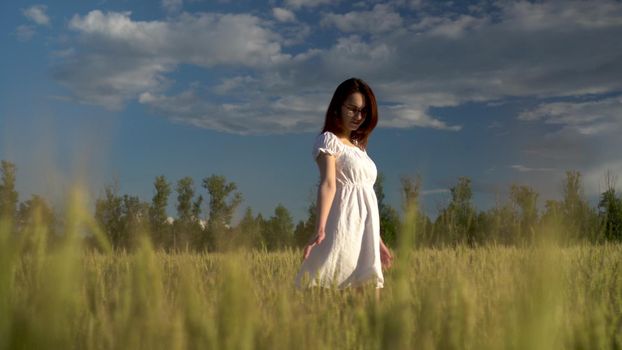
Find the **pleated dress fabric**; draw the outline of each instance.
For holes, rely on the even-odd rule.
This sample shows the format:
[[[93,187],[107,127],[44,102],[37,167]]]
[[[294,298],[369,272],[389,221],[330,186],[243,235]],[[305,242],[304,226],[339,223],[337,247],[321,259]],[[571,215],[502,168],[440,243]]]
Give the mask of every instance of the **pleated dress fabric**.
[[[377,288],[383,288],[384,280],[381,265],[379,244],[380,234],[378,203],[373,187],[377,174],[376,166],[365,150],[344,143],[332,132],[324,132],[317,137],[312,152],[314,160],[322,152],[336,156],[336,191],[325,226],[325,238],[322,243],[314,247],[308,257],[303,262],[295,278],[295,287],[300,289],[318,286],[320,287],[344,289],[350,287],[356,287],[371,283]]]

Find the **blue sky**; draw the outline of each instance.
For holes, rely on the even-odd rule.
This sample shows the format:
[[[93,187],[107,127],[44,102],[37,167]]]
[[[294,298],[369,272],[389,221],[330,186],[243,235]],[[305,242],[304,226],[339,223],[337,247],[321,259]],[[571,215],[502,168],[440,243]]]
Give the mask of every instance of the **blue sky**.
[[[367,81],[375,92],[380,106],[380,124],[370,139],[369,152],[386,179],[387,202],[399,208],[399,176],[421,174],[423,181],[423,206],[432,217],[449,199],[448,189],[461,175],[472,178],[475,203],[481,210],[505,200],[510,183],[530,185],[540,193],[540,200],[559,198],[565,170],[580,170],[584,176],[585,193],[595,204],[606,169],[622,176],[622,14],[621,1],[470,1],[437,2],[420,0],[368,1],[289,0],[264,2],[184,0],[142,1],[4,1],[0,6],[0,46],[0,158],[14,162],[18,168],[18,188],[22,201],[35,192],[59,203],[70,186],[79,181],[87,187],[93,200],[106,185],[118,180],[121,191],[151,200],[155,175],[165,175],[172,183],[187,175],[193,177],[199,193],[201,178],[218,173],[237,183],[245,198],[239,211],[248,206],[268,217],[279,202],[288,208],[296,220],[303,219],[319,175],[311,157],[311,146],[322,125],[324,111],[337,84],[353,75]],[[172,195],[169,215],[175,215]]]

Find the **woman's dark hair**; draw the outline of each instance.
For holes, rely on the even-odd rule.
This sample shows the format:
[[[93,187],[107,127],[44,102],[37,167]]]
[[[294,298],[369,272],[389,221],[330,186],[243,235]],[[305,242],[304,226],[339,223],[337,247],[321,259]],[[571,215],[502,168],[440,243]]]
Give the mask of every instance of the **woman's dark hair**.
[[[326,113],[324,126],[321,133],[328,131],[334,133],[338,133],[342,130],[341,121],[341,108],[347,98],[353,93],[359,92],[363,95],[365,102],[365,119],[359,128],[351,133],[351,140],[356,142],[361,148],[366,149],[368,138],[371,133],[376,126],[378,121],[378,116],[376,99],[374,94],[370,87],[363,80],[356,78],[351,78],[341,83],[336,89],[331,100]]]

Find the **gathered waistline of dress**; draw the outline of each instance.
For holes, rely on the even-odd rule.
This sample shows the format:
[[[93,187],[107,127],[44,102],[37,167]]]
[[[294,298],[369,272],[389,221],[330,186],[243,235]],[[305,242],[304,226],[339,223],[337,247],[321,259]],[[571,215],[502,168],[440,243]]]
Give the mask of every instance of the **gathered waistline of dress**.
[[[337,187],[369,187],[373,188],[373,184],[367,183],[355,183],[347,182],[349,183],[341,182],[337,181]]]

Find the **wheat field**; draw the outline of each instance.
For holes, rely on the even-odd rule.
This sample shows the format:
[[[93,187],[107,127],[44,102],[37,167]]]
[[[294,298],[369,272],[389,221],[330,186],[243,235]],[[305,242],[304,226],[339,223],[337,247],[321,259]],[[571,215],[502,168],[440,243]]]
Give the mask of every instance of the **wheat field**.
[[[162,252],[154,250],[145,234],[135,252],[87,251],[82,247],[79,231],[92,224],[74,208],[68,215],[68,231],[60,244],[49,246],[45,227],[36,224],[20,237],[12,236],[10,224],[5,222],[0,226],[0,349],[416,349],[622,349],[622,244],[560,246],[552,243],[520,248],[490,245],[477,248],[460,246],[437,249],[399,247],[393,268],[385,272],[385,286],[378,301],[371,286],[363,291],[319,289],[300,291],[294,288],[293,279],[300,263],[301,251],[292,249],[276,252],[242,250],[225,253]]]

